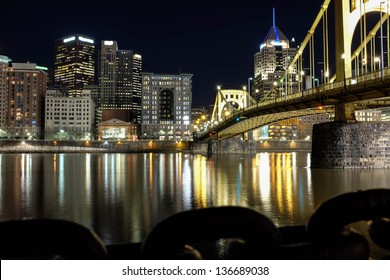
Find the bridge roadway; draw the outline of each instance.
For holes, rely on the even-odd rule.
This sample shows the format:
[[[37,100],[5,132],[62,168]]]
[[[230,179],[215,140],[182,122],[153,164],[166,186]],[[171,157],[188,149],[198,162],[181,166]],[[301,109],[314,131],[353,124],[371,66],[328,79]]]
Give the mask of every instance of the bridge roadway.
[[[386,68],[378,71],[332,83],[325,84],[318,87],[302,91],[260,103],[238,110],[228,118],[222,122],[210,127],[207,131],[197,136],[199,141],[212,140],[220,140],[227,139],[263,126],[279,121],[293,118],[303,116],[326,113],[335,113],[336,120],[351,120],[351,112],[349,113],[343,108],[353,104],[352,114],[355,109],[366,109],[376,107],[385,107],[390,105],[390,69]]]

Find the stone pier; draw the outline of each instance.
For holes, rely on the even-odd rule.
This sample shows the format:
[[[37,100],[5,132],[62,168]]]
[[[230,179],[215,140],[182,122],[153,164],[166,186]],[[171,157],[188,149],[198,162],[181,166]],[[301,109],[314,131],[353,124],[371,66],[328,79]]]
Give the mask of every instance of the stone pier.
[[[390,123],[386,122],[365,122],[351,123],[332,122],[314,125],[312,142],[311,165],[312,168],[325,168],[329,169],[334,168],[390,168]]]
[[[212,140],[208,142],[208,149],[207,153],[210,155],[221,154],[255,154],[257,151],[257,146],[256,141],[252,140],[246,140],[244,141],[240,139],[236,139],[232,138],[234,139],[221,140],[223,141],[216,140]]]

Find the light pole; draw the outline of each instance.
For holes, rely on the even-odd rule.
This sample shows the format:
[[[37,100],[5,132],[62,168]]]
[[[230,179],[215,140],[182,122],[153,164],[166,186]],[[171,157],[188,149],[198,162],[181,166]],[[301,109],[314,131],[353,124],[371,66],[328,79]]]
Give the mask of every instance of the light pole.
[[[381,41],[380,39],[381,45],[381,64],[381,76],[383,80],[384,78],[384,54],[383,37],[383,26],[382,28],[383,22],[383,18],[382,4],[385,4],[384,0],[383,2],[380,2],[380,33]]]
[[[249,98],[249,94],[248,92],[250,91],[248,91],[246,86],[242,86],[244,87],[242,88],[245,95],[245,103],[247,104],[243,104],[242,108],[243,110],[246,106],[247,108],[250,100]]]
[[[341,56],[341,58],[343,61],[343,73],[344,87],[346,87],[346,78],[345,63],[345,56],[344,52]]]
[[[290,57],[288,56],[286,57],[285,58],[285,96],[287,101],[288,84],[288,70],[289,66],[288,64],[288,60],[290,60]]]
[[[253,79],[254,78],[250,77],[249,76],[248,81],[247,87],[249,96],[251,96],[251,82]]]

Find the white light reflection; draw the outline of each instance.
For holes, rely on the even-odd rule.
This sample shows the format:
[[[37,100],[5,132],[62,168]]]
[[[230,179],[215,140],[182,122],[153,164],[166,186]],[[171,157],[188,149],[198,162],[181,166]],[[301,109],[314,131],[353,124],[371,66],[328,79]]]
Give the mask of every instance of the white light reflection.
[[[57,184],[58,192],[58,199],[61,211],[62,210],[64,210],[65,206],[65,182],[64,177],[65,179],[64,170],[64,154],[60,154],[59,153],[58,158],[56,161],[58,173],[57,179],[58,178]]]
[[[86,154],[85,163],[85,169],[84,167],[85,173],[85,195],[85,201],[86,205],[91,205],[92,200],[91,195],[91,156],[90,154]]]
[[[212,185],[207,175],[207,170],[208,172],[209,170],[211,174],[212,164],[208,169],[206,165],[207,164],[206,157],[205,157],[201,155],[196,155],[194,158],[193,164],[194,188],[194,199],[196,204],[199,208],[206,207],[207,207],[207,186],[211,186]]]
[[[242,162],[239,163],[238,173],[236,179],[236,201],[237,205],[247,206],[247,204],[245,203],[241,203],[241,190],[242,170]]]
[[[307,162],[306,168],[310,168],[311,166],[311,153],[309,153],[308,152],[307,157],[306,163]]]
[[[184,157],[182,175],[183,196],[183,198],[184,210],[189,210],[192,208],[191,189],[192,180],[190,164],[190,160],[188,159],[188,155],[185,155]]]
[[[307,189],[309,200],[310,201],[312,202],[313,200],[313,189],[311,169],[310,167],[311,165],[311,155],[309,152],[307,155],[307,174]]]
[[[22,154],[21,161],[21,176],[20,181],[21,193],[23,208],[27,211],[31,205],[32,201],[32,188],[31,186],[32,182],[31,178],[32,166],[32,162],[31,154]],[[25,216],[29,216],[28,214]]]
[[[164,184],[165,165],[165,158],[164,154],[160,154],[159,157],[159,168],[158,177],[159,175],[158,181],[158,185],[159,193],[161,193],[162,194],[164,190],[163,188]]]
[[[260,190],[260,199],[262,203],[266,208],[268,211],[271,207],[271,182],[270,161],[270,154],[266,153],[261,153],[256,155],[257,160],[259,168],[258,169],[259,186]],[[255,182],[253,182],[253,185],[255,185]]]

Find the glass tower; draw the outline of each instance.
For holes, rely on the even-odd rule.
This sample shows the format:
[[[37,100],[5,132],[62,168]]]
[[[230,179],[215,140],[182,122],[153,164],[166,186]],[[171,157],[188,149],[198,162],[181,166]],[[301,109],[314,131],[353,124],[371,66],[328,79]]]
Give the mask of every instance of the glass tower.
[[[257,101],[263,101],[275,99],[277,92],[272,90],[276,87],[280,87],[279,94],[284,94],[284,85],[280,85],[280,79],[286,72],[286,70],[292,59],[295,56],[297,49],[290,46],[290,41],[276,25],[274,21],[266,37],[260,46],[259,51],[254,54],[254,96]],[[298,84],[296,81],[296,67],[290,70],[288,77],[289,81],[289,86],[293,87],[293,91],[298,91]]]
[[[139,123],[141,122],[141,85],[142,59],[141,55],[135,53],[131,50],[119,50],[118,45],[116,41],[108,41],[106,40],[101,42],[101,49],[99,55],[99,68],[100,108],[105,111],[119,110],[124,111],[126,116],[123,120]]]
[[[95,50],[94,39],[83,35],[76,34],[74,35],[62,38],[56,40],[55,45],[54,79],[55,84],[66,88],[69,95],[72,96],[81,96],[84,86],[94,84],[95,78]]]

